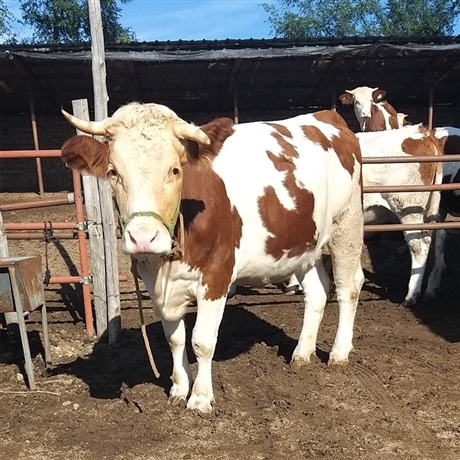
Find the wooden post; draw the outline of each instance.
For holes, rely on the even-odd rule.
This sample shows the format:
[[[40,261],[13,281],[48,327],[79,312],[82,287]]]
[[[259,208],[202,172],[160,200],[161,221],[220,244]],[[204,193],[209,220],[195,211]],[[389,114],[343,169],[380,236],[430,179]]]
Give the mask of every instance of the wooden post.
[[[116,234],[116,227],[112,202],[112,192],[106,179],[98,179],[99,194],[101,207],[106,261],[106,283],[108,330],[108,343],[113,344],[119,336],[121,331],[120,300],[118,273],[118,248]],[[100,121],[106,118],[108,114],[107,104],[108,98],[106,83],[106,70],[103,31],[100,4],[100,0],[88,0],[89,14],[91,33],[93,88],[94,92],[95,120]]]
[[[6,229],[5,231],[1,210],[0,212],[0,257],[9,257],[8,243],[6,236]],[[18,320],[16,312],[4,312],[6,324],[9,325],[13,324],[18,324]]]
[[[91,257],[91,268],[93,288],[93,297],[96,320],[96,329],[97,337],[100,338],[107,332],[107,305],[106,284],[105,261],[102,221],[98,185],[96,178],[88,174],[84,173],[82,176],[82,180],[84,192],[84,201],[88,228],[89,242]],[[88,104],[86,99],[72,100],[73,114],[80,119],[89,120],[89,113]],[[83,135],[83,132],[77,130],[77,134]]]
[[[233,98],[233,111],[234,123],[237,124],[239,123],[239,116],[238,97],[238,93],[236,77],[235,78],[232,74],[232,78],[233,86],[232,84]]]
[[[428,128],[432,130],[433,124],[433,114],[434,94],[434,86],[432,80],[430,84],[429,98],[428,117]]]
[[[37,125],[36,121],[34,101],[31,93],[29,91],[29,100],[31,116],[32,130],[35,150],[39,150],[39,146]],[[39,193],[42,198],[44,195],[43,175],[42,173],[41,158],[36,157],[36,161],[37,177],[38,179]]]

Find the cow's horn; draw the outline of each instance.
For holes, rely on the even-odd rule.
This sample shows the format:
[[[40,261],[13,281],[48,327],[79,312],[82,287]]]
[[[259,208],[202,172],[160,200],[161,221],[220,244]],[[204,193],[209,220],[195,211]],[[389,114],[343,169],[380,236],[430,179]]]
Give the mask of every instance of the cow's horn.
[[[206,134],[198,127],[180,120],[175,126],[174,129],[175,134],[180,138],[188,139],[199,143],[205,145],[210,145],[210,140]]]
[[[83,132],[88,134],[99,135],[104,135],[106,132],[105,123],[104,121],[96,122],[89,121],[78,118],[74,116],[62,109],[61,108],[61,112],[68,122],[73,126]]]

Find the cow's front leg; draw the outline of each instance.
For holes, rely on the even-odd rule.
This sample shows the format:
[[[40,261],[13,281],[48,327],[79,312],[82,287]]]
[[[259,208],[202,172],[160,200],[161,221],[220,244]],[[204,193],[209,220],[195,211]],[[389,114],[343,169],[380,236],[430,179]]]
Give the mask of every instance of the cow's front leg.
[[[219,326],[222,318],[226,301],[226,295],[225,297],[215,300],[198,299],[197,304],[197,317],[195,326],[192,335],[192,346],[197,359],[198,369],[191,395],[187,404],[187,409],[195,409],[205,413],[210,413],[212,410],[213,394],[211,366],[217,340]]]
[[[164,332],[172,353],[173,363],[172,382],[173,384],[170,393],[169,400],[171,404],[178,404],[182,401],[186,401],[190,390],[191,376],[185,345],[186,341],[186,334],[185,325],[183,319],[171,321],[163,318],[162,321]]]

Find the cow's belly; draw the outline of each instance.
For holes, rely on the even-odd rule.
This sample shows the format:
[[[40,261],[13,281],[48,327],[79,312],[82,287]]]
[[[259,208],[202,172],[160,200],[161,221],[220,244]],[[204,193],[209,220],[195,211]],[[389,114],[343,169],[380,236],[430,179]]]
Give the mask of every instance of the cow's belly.
[[[270,283],[276,283],[284,281],[289,278],[292,274],[306,272],[309,268],[313,266],[322,253],[322,248],[318,245],[316,248],[297,257],[289,257],[285,256],[276,261],[272,256],[265,254],[242,253],[237,254],[236,279],[234,283],[240,285],[261,286]]]

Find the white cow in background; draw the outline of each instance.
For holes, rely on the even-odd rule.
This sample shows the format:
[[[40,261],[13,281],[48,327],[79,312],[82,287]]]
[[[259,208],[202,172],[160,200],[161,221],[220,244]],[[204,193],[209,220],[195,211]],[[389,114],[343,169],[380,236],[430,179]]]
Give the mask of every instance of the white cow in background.
[[[363,87],[348,90],[339,97],[344,105],[353,104],[355,114],[359,122],[362,131],[376,131],[396,129],[411,124],[406,121],[407,114],[397,112],[391,106],[383,100],[387,93],[377,88]],[[445,230],[436,230],[435,243],[434,261],[425,293],[425,300],[433,298],[440,287],[442,274],[445,270],[444,255],[446,234]],[[434,128],[434,135],[439,141],[446,155],[460,154],[460,129],[452,126]],[[439,212],[439,220],[444,221],[448,214],[460,218],[460,189],[451,191],[442,191]],[[460,162],[444,162],[443,167],[443,183],[460,183]],[[363,174],[366,174],[366,166],[363,166]],[[394,116],[395,111],[397,118],[397,123],[395,123]],[[401,185],[411,183],[404,180]]]
[[[363,157],[420,156],[443,155],[442,148],[432,132],[421,125],[411,125],[390,131],[368,132],[357,133]],[[365,222],[369,224],[378,222],[380,217],[379,209],[384,208],[397,216],[401,223],[410,224],[417,224],[438,218],[440,192],[365,193],[363,203]],[[423,185],[440,184],[442,180],[442,163],[408,163],[404,164],[363,164],[363,186],[392,185]],[[412,305],[422,299],[422,284],[427,262],[431,239],[430,235],[424,231],[415,230],[403,232],[408,245],[411,261],[411,272],[405,301],[406,305]],[[436,292],[439,288],[440,278],[434,269],[430,274],[427,288],[425,292],[426,299],[434,297]],[[292,276],[284,290],[293,291],[299,289],[299,284]]]

